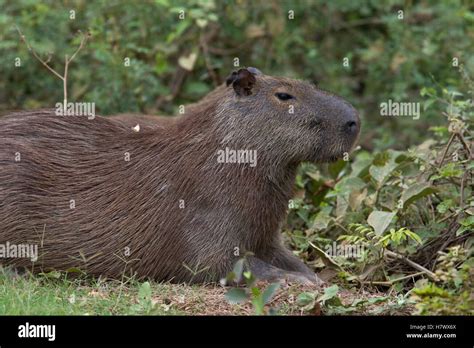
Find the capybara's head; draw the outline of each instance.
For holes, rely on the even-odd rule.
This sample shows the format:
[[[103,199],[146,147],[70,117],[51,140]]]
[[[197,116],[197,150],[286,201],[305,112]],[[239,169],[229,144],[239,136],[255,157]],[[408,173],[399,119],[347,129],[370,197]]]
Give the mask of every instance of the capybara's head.
[[[246,68],[233,72],[227,79],[226,83],[227,87],[226,96],[221,102],[217,115],[222,130],[226,133],[224,137],[225,142],[232,142],[232,139],[247,139],[245,145],[260,152],[259,156],[268,152],[278,151],[278,157],[282,162],[297,163],[304,161],[321,162],[330,162],[342,157],[346,152],[350,152],[359,135],[360,127],[360,122],[358,114],[354,107],[343,98],[321,90],[308,82],[292,79],[268,76],[263,74],[256,68]]]

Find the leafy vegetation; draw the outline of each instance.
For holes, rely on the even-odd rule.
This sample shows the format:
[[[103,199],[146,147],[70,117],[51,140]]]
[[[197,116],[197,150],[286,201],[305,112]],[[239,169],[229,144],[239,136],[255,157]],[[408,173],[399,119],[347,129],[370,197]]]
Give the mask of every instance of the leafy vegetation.
[[[444,103],[448,126],[432,127],[433,137],[405,151],[386,150],[372,153],[361,151],[357,153],[353,162],[339,162],[322,169],[309,165],[303,169],[297,182],[302,196],[290,204],[291,211],[287,233],[293,244],[308,261],[332,258],[331,265],[336,265],[339,271],[338,276],[343,282],[365,286],[381,286],[390,287],[400,293],[413,290],[413,299],[420,301],[418,312],[424,314],[439,314],[472,313],[474,309],[472,283],[474,201],[472,171],[474,164],[471,147],[474,109],[472,102],[472,89],[464,93],[443,89],[440,96],[430,93],[431,100]],[[358,246],[357,255],[351,259],[337,254],[329,255],[323,250],[332,250],[335,240],[343,246]],[[328,266],[320,262],[317,267]]]
[[[250,300],[256,314],[261,315],[267,313],[274,313],[271,308],[267,311],[265,307],[270,301],[279,287],[280,283],[273,283],[264,289],[262,291],[256,284],[257,280],[250,270],[244,270],[246,258],[242,258],[236,262],[233,271],[228,274],[226,278],[222,281],[223,285],[229,285],[233,282],[237,284],[245,282],[246,287],[244,288],[235,287],[230,289],[226,294],[227,300],[232,303],[239,303]]]

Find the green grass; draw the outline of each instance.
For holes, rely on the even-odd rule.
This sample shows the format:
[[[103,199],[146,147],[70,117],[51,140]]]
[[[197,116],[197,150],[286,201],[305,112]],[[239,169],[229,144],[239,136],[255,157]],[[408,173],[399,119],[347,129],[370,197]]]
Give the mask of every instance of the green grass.
[[[250,302],[239,304],[231,304],[224,298],[228,289],[218,285],[194,285],[148,282],[143,282],[130,278],[119,280],[92,279],[82,275],[72,278],[64,273],[54,272],[46,274],[18,274],[0,266],[0,315],[251,315],[256,313]],[[297,298],[302,292],[322,294],[325,290],[294,284],[283,284],[277,292],[269,304],[279,315],[319,315],[319,306],[305,310],[298,304]],[[398,300],[394,295],[379,305],[379,311],[373,312],[374,306],[364,307],[351,305],[362,299],[365,301],[383,296],[387,297],[387,293],[366,292],[359,289],[341,289],[338,295],[346,307],[352,310],[344,314],[409,314],[408,308],[400,308],[395,304]],[[267,285],[262,283],[262,288]]]
[[[45,274],[18,274],[8,269],[0,267],[0,315],[187,315],[252,314],[252,309],[250,305],[232,305],[227,302],[224,295],[227,289],[217,285],[194,285],[148,282],[141,282],[131,278],[125,278],[121,281],[117,280],[93,279],[83,276],[77,276],[73,278],[64,273],[56,272]]]
[[[123,281],[80,279],[68,279],[65,275],[52,273],[55,277],[44,275],[17,275],[3,269],[0,272],[0,313],[6,315],[103,315],[182,314],[186,314],[174,308],[154,305],[153,294],[160,294],[165,297],[170,291],[171,284],[153,284],[151,296],[140,294],[140,289],[144,284],[131,279]]]

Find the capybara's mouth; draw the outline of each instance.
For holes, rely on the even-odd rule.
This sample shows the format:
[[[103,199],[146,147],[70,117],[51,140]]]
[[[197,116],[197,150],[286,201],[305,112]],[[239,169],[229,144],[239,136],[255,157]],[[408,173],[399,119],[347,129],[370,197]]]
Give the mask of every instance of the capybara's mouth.
[[[348,160],[351,153],[356,146],[356,141],[350,144],[342,143],[338,144],[331,149],[331,151],[325,154],[319,148],[313,150],[313,155],[310,161],[316,163],[332,163],[337,161],[341,159]]]
[[[328,158],[327,163],[332,163],[336,162],[342,158],[343,158],[342,154],[341,156],[332,156]]]
[[[343,158],[344,157],[344,153],[340,154],[333,154],[325,156],[321,156],[320,153],[318,153],[316,152],[313,157],[309,159],[309,162],[318,163],[333,163]]]
[[[348,156],[350,152],[341,152],[343,153],[328,156],[328,157],[324,159],[324,162],[327,163],[332,163],[336,162],[341,159],[342,159],[346,156]]]

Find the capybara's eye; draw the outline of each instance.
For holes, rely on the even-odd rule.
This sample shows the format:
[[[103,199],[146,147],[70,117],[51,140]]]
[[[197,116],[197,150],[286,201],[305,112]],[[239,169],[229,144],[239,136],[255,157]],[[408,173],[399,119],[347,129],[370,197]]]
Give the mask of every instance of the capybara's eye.
[[[277,93],[275,94],[277,98],[283,101],[290,100],[290,99],[294,99],[295,98],[291,95],[286,93]]]

